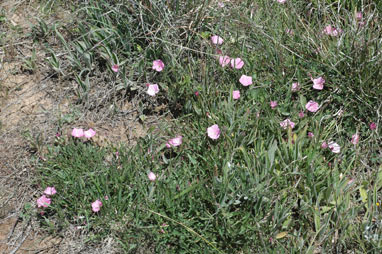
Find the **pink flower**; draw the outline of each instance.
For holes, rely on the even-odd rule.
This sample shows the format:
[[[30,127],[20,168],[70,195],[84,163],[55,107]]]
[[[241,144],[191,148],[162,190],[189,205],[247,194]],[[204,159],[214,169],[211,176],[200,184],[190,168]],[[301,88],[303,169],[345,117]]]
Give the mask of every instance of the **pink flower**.
[[[359,141],[359,137],[360,138],[358,133],[356,133],[352,135],[351,143],[355,145],[357,145]]]
[[[300,89],[300,84],[297,82],[293,83],[292,82],[292,86],[291,91],[294,92],[301,90]]]
[[[302,118],[304,117],[304,112],[302,111],[300,111],[298,115],[301,119]]]
[[[363,16],[362,12],[357,12],[356,15],[356,19],[360,21],[361,19],[362,21]]]
[[[248,86],[252,84],[252,76],[242,75],[239,80],[240,83],[244,86]]]
[[[232,93],[233,99],[237,100],[238,99],[240,98],[240,91],[238,90],[234,90]]]
[[[211,42],[216,45],[220,45],[225,41],[219,36],[215,35],[211,37]]]
[[[104,197],[105,200],[109,200],[109,198],[106,194]]]
[[[56,194],[56,190],[55,187],[47,187],[44,192],[44,194],[49,195],[47,196],[52,195]]]
[[[342,32],[342,30],[338,28],[335,28],[332,33],[332,36],[336,37],[337,36]]]
[[[223,67],[224,67],[229,64],[231,60],[229,56],[220,56],[219,59],[219,64]]]
[[[240,58],[234,58],[236,59],[231,59],[231,67],[237,69],[241,69],[244,65],[244,63],[242,59]]]
[[[285,120],[281,122],[280,121],[280,125],[283,129],[287,129],[289,125],[292,129],[295,127],[295,123],[290,120],[291,119],[287,119]]]
[[[309,138],[313,138],[314,136],[315,135],[311,132],[308,132],[308,136]]]
[[[328,146],[330,150],[334,153],[340,153],[340,146],[336,143],[332,141],[328,143]]]
[[[278,3],[285,3],[287,1],[285,0],[277,0]]]
[[[328,148],[328,144],[324,141],[321,146],[322,149],[324,149]]]
[[[75,137],[79,138],[84,136],[84,132],[82,128],[73,128],[71,135],[74,137]]]
[[[325,80],[321,77],[319,77],[315,79],[312,79],[313,83],[313,88],[317,90],[322,90],[324,87]]]
[[[317,102],[310,100],[305,106],[306,109],[311,112],[317,112],[320,107],[319,106]]]
[[[179,137],[176,137],[172,139],[170,139],[166,145],[169,149],[171,146],[175,147],[180,146],[182,143],[182,136],[177,136]]]
[[[220,133],[221,133],[218,125],[216,124],[211,126],[207,129],[208,138],[209,136],[210,138],[215,140],[219,138],[220,137]]]
[[[159,60],[154,60],[153,63],[152,69],[157,70],[155,71],[161,72],[164,68],[164,64],[162,60],[158,59]]]
[[[331,35],[333,30],[332,26],[330,25],[328,25],[328,27],[327,25],[323,31],[323,33],[328,34],[326,35]]]
[[[155,96],[159,91],[159,88],[157,84],[148,84],[148,89],[146,93],[151,96]]]
[[[291,35],[295,34],[294,33],[293,30],[288,28],[284,31],[288,34]]]
[[[199,96],[199,92],[197,91],[193,94],[195,94],[195,96]]]
[[[338,36],[342,31],[341,29],[337,29],[331,26],[331,25],[327,25],[329,26],[326,26],[323,32],[324,33],[327,35],[334,36]]]
[[[369,126],[369,127],[371,130],[375,130],[377,127],[376,123],[372,122],[371,122]]]
[[[43,207],[48,207],[51,203],[51,199],[47,197],[44,195],[43,195],[38,199],[37,200],[37,204],[38,208]]]
[[[90,128],[90,129],[84,132],[84,135],[85,137],[90,139],[90,137],[91,139],[94,135],[95,137],[96,131],[94,131],[94,130]]]
[[[148,177],[150,181],[154,182],[156,179],[156,175],[152,172],[151,171],[148,173]]]
[[[226,5],[222,2],[218,2],[218,6],[221,8],[222,8]]]
[[[276,108],[278,104],[277,101],[270,101],[270,105],[272,109]]]
[[[99,212],[101,207],[102,207],[103,204],[102,203],[100,200],[98,200],[94,201],[93,203],[91,203],[93,213],[94,212]]]
[[[119,66],[117,64],[113,64],[115,65],[112,65],[111,70],[112,68],[112,72],[113,70],[116,74],[119,70]]]

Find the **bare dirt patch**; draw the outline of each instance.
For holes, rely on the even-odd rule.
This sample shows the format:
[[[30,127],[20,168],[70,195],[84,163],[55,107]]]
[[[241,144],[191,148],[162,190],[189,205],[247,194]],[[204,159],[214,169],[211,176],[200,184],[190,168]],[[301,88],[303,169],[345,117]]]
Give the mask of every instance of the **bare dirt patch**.
[[[27,219],[20,217],[27,203],[34,207],[36,198],[40,195],[42,190],[37,187],[33,181],[34,177],[34,167],[37,161],[43,158],[46,145],[52,144],[57,132],[67,136],[72,127],[94,128],[97,132],[96,143],[100,145],[123,143],[129,145],[134,145],[137,138],[142,137],[146,134],[149,127],[157,122],[156,116],[146,118],[147,125],[138,121],[137,105],[125,101],[120,110],[127,112],[112,119],[105,117],[100,117],[88,112],[79,112],[75,107],[75,96],[68,82],[62,84],[58,79],[53,79],[46,62],[47,55],[42,45],[35,42],[27,36],[31,31],[32,25],[37,23],[36,18],[39,14],[39,4],[32,1],[16,1],[7,0],[0,3],[0,9],[5,11],[6,19],[5,23],[0,23],[0,31],[8,34],[0,42],[0,249],[2,253],[116,253],[115,242],[111,239],[106,239],[102,246],[93,247],[86,245],[86,235],[75,229],[70,229],[58,236],[51,237],[40,229],[37,222],[31,217]],[[25,60],[33,57],[36,64],[34,70],[25,70]],[[69,121],[58,124],[67,115],[74,115],[75,122]]]

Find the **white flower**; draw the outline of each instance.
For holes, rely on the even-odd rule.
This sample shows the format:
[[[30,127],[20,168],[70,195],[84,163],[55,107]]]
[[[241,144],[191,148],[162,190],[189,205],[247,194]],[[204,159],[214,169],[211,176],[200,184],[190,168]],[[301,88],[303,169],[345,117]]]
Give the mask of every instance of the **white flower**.
[[[340,146],[336,143],[332,141],[328,143],[328,146],[333,153],[340,153]]]

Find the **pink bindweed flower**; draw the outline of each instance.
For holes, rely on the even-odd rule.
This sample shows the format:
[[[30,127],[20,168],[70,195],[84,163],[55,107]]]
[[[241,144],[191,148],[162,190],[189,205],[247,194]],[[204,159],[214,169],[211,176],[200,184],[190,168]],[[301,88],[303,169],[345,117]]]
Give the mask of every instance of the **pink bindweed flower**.
[[[96,131],[94,131],[94,130],[90,128],[90,129],[84,132],[84,136],[89,139],[93,137],[94,135],[95,137]]]
[[[376,123],[372,122],[371,122],[369,126],[370,130],[375,130],[377,127]]]
[[[37,204],[38,208],[43,207],[48,207],[51,203],[51,199],[47,197],[44,195],[43,195],[38,199],[37,200]]]
[[[288,34],[291,35],[295,34],[294,33],[293,30],[288,28],[284,31]]]
[[[278,3],[285,3],[287,1],[285,0],[277,0]]]
[[[315,79],[312,79],[313,83],[313,88],[317,90],[322,90],[324,87],[325,79],[321,77],[319,77]]]
[[[211,42],[216,45],[220,45],[223,44],[224,40],[219,36],[217,35],[215,35],[211,37]]]
[[[336,143],[332,141],[328,143],[328,146],[330,150],[334,153],[340,153],[340,146]]]
[[[252,84],[252,76],[242,75],[239,80],[240,83],[244,86],[248,86]]]
[[[291,91],[294,92],[301,90],[300,89],[300,84],[298,82],[294,82],[293,84],[292,82],[292,86]]]
[[[276,108],[278,104],[277,101],[270,101],[270,105],[272,109]]]
[[[298,115],[300,117],[298,118],[303,118],[305,115],[303,111],[300,111]]]
[[[360,21],[363,19],[363,15],[362,12],[357,12],[356,14],[356,18],[359,22]]]
[[[357,145],[359,141],[360,136],[358,135],[360,134],[356,133],[352,135],[351,143],[355,145]]]
[[[153,182],[156,180],[156,175],[152,172],[150,171],[148,174],[148,179]]]
[[[231,59],[231,67],[237,69],[241,69],[244,65],[244,61],[240,58],[234,58],[236,59]]]
[[[308,136],[309,138],[313,138],[314,137],[314,133],[310,132],[308,132]]]
[[[310,100],[305,106],[306,109],[311,112],[317,112],[320,107],[319,106],[317,102]]]
[[[219,59],[219,64],[223,67],[224,67],[230,63],[231,59],[229,56],[220,56]]]
[[[236,100],[240,98],[240,91],[239,90],[235,90],[232,92],[232,96],[234,100]]]
[[[295,123],[293,122],[289,119],[285,119],[284,121],[280,122],[280,126],[284,129],[287,129],[289,125],[290,126],[292,130],[295,126]]]
[[[105,200],[109,200],[109,198],[106,194],[104,197]]]
[[[99,200],[94,201],[92,204],[91,202],[92,210],[92,211],[96,213],[100,211],[100,209],[102,206],[103,205],[101,201]]]
[[[199,92],[197,91],[193,94],[195,94],[195,96],[199,96]]]
[[[324,141],[321,145],[321,148],[324,149],[328,148],[328,144]]]
[[[155,96],[159,91],[159,88],[157,84],[148,84],[148,89],[146,93],[151,96]]]
[[[159,60],[154,60],[153,63],[152,69],[157,70],[155,71],[161,72],[164,68],[164,64],[162,60],[158,59]]]
[[[75,137],[79,138],[84,136],[84,132],[82,128],[73,128],[71,135],[74,137]]]
[[[221,8],[222,8],[226,5],[222,2],[218,2],[218,6]]]
[[[213,125],[207,128],[207,131],[208,137],[215,140],[219,138],[220,136],[221,131],[220,130],[218,125],[216,124],[214,125]]]
[[[113,72],[117,73],[119,70],[119,66],[116,64],[114,64],[114,66],[113,64],[111,68]]]
[[[327,35],[331,35],[333,30],[332,26],[330,25],[328,25],[328,27],[327,25],[323,31],[323,33],[325,33]]]
[[[49,195],[53,195],[57,193],[55,187],[48,187],[44,190],[44,194],[45,194],[49,196]]]
[[[332,27],[333,26],[330,25],[326,26],[323,32],[324,33],[327,35],[329,35],[335,37],[339,35],[342,31],[341,29]]]
[[[166,147],[171,148],[172,146],[175,147],[180,146],[182,143],[182,136],[178,136],[174,138],[173,138],[168,141],[168,143],[166,143]]]

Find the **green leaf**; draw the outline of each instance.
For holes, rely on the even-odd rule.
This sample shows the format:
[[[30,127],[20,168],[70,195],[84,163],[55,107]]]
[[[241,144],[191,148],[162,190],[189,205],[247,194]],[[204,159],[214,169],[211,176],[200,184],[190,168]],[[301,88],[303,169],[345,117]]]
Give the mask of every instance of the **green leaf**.
[[[270,167],[272,167],[274,161],[275,155],[275,153],[277,149],[277,142],[275,139],[274,141],[270,146],[268,150],[268,158],[270,162]]]
[[[313,210],[314,216],[314,220],[316,232],[320,232],[319,231],[321,227],[320,220],[319,211],[317,207],[314,207],[314,212]]]
[[[288,232],[286,231],[282,231],[284,232],[281,232],[276,235],[276,239],[281,239],[287,236],[288,234]]]
[[[333,208],[329,206],[323,206],[319,209],[321,210],[321,214],[323,214],[331,210]]]
[[[360,195],[363,203],[367,203],[367,192],[362,185],[359,189]]]
[[[186,189],[182,191],[182,192],[177,195],[173,197],[174,200],[184,195],[193,190],[199,186],[200,186],[206,182],[206,180],[202,181],[199,182],[199,183],[192,185]]]
[[[306,97],[301,94],[300,95],[300,103],[303,109],[304,107],[305,109],[305,106],[307,102],[307,101]]]

